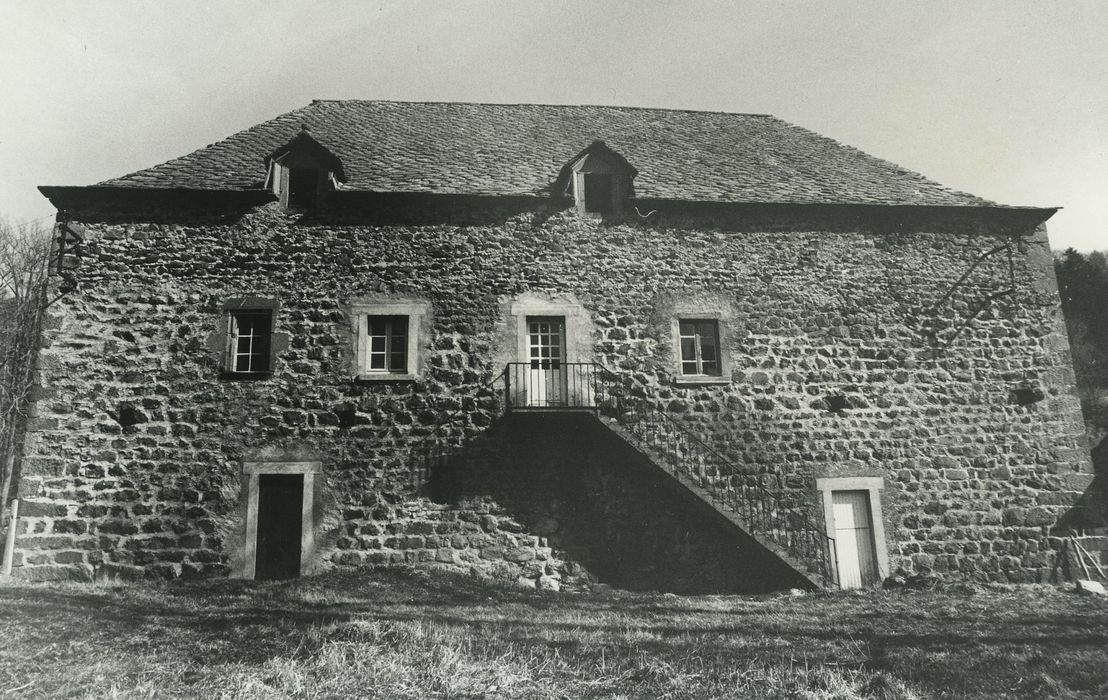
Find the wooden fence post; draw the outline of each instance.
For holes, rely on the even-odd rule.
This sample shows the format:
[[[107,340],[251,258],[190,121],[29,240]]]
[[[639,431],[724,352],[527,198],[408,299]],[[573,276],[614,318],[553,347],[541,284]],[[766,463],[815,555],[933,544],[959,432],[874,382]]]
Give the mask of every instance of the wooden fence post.
[[[2,569],[0,571],[3,575],[7,576],[11,574],[14,554],[14,549],[18,519],[19,503],[19,499],[12,499],[10,506],[10,520],[4,549]]]

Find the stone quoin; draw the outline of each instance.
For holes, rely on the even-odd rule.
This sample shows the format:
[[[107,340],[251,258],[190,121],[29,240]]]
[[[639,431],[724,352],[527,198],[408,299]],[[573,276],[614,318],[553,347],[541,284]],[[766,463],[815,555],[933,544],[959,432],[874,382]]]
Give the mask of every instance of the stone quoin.
[[[1004,206],[951,190],[911,172],[768,116],[600,107],[318,101],[176,160],[94,186],[41,188],[58,210],[58,233],[72,238],[62,297],[49,309],[32,412],[20,460],[16,575],[28,579],[240,576],[273,579],[368,564],[424,563],[550,590],[596,581],[627,588],[696,593],[874,585],[893,573],[935,573],[962,581],[1044,581],[1055,561],[1051,529],[1092,479],[1044,223],[1055,210]]]

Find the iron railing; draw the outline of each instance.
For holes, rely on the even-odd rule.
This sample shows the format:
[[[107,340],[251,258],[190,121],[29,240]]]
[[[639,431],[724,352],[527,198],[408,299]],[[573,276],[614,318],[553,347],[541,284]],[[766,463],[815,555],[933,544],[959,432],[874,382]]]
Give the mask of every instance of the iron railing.
[[[835,541],[802,511],[787,503],[783,489],[770,487],[765,481],[776,482],[777,475],[759,473],[739,466],[645,396],[645,391],[635,391],[633,376],[612,372],[598,363],[574,363],[543,360],[526,363],[510,363],[504,373],[505,408],[510,411],[589,409],[614,420],[651,452],[662,457],[663,466],[673,473],[689,479],[703,490],[717,507],[735,513],[750,533],[771,542],[811,568],[829,586],[836,586]]]
[[[484,430],[465,416],[483,401],[488,418],[493,419],[501,411],[589,410],[613,420],[667,470],[696,484],[717,509],[735,514],[747,532],[782,549],[830,587],[837,586],[834,540],[803,511],[788,503],[783,489],[777,483],[778,475],[761,473],[738,465],[652,401],[631,375],[616,373],[597,363],[574,363],[546,360],[524,363],[509,363],[504,371],[478,389],[474,397],[462,400],[462,405],[427,434],[412,452],[421,484],[435,481],[449,488],[452,474],[459,479],[466,466],[458,462],[471,438]],[[502,396],[492,387],[502,380]]]
[[[508,363],[504,373],[505,404],[508,410],[519,409],[535,410],[598,409],[598,400],[609,392],[606,383],[610,381],[600,365],[593,363],[573,363],[554,360]]]
[[[783,489],[768,487],[765,482],[778,482],[779,476],[742,468],[650,400],[633,392],[633,376],[617,374],[597,364],[597,386],[603,389],[598,398],[597,407],[600,413],[613,419],[653,453],[662,457],[664,464],[671,472],[689,479],[707,493],[716,507],[735,513],[749,533],[769,541],[781,548],[817,575],[827,587],[836,587],[835,541],[805,513],[787,502]]]

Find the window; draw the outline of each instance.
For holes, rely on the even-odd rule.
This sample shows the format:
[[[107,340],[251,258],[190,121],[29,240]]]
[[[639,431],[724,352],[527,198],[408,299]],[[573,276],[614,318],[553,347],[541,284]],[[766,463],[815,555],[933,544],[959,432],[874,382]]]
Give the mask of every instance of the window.
[[[319,170],[312,168],[293,167],[289,171],[288,207],[313,208],[316,204],[320,186],[319,179]]]
[[[576,211],[583,214],[621,215],[626,202],[634,197],[633,180],[638,172],[624,158],[600,141],[595,141],[564,165],[555,183],[555,188],[574,199]]]
[[[589,173],[584,173],[583,178],[585,212],[608,213],[613,207],[613,178],[611,174]]]
[[[722,375],[719,347],[718,321],[712,320],[700,320],[684,319],[679,321],[679,330],[681,373],[685,375],[718,376]]]
[[[430,331],[430,303],[419,299],[386,297],[379,300],[370,298],[352,300],[349,308],[353,338],[353,374],[356,379],[364,381],[409,381],[417,379],[421,372],[421,343]]]
[[[282,207],[309,209],[325,203],[328,193],[347,180],[341,160],[322,144],[310,135],[306,124],[302,124],[300,133],[266,157],[267,175],[265,187],[278,197]]]
[[[408,374],[408,318],[404,316],[366,316],[367,327],[366,334],[368,340],[364,365],[369,373],[381,373]]]
[[[268,309],[233,310],[229,313],[228,346],[228,371],[237,374],[263,374],[271,371],[271,355],[272,311]]]

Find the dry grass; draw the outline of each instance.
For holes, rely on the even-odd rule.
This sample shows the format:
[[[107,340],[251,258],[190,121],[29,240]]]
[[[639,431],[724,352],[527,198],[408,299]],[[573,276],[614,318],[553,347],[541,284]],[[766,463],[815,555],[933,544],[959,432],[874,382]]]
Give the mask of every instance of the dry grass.
[[[325,576],[271,584],[226,581],[134,587],[0,585],[0,697],[421,698],[769,698],[1108,697],[1108,600],[1084,598],[1047,588],[987,589],[976,594],[916,592],[757,597],[682,597],[618,593],[546,594],[513,590],[463,577],[390,570]]]

